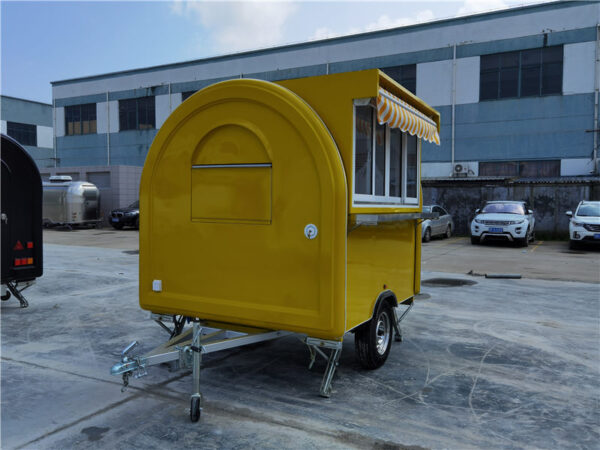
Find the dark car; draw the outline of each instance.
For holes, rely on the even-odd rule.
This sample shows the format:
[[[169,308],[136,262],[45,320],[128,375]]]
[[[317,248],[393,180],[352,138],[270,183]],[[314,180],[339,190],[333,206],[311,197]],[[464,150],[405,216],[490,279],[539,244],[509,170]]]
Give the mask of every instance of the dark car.
[[[116,229],[121,229],[125,226],[131,226],[139,230],[139,201],[135,201],[135,202],[124,208],[115,209],[111,211],[110,218],[111,225]]]

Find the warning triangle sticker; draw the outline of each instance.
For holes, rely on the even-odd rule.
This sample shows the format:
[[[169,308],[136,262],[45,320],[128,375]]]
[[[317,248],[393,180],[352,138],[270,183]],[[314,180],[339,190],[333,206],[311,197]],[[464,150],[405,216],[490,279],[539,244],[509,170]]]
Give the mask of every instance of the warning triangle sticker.
[[[17,251],[18,250],[24,250],[24,248],[21,242],[19,241],[18,240],[13,249],[13,250]]]

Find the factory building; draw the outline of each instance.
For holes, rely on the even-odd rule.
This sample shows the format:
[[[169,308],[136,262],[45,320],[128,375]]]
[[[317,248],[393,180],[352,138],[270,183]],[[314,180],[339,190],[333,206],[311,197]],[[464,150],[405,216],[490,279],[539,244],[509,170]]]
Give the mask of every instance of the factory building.
[[[379,68],[439,110],[442,118],[440,147],[423,143],[423,177],[553,177],[597,174],[598,120],[598,25],[600,21],[600,3],[583,1],[547,3],[367,33],[159,66],[52,82],[54,115],[55,161],[58,167],[81,166],[143,165],[149,147],[160,126],[178,105],[197,90],[219,81],[235,78],[256,78],[270,81]]]
[[[52,105],[3,95],[0,98],[0,131],[18,141],[35,160],[39,168],[55,166],[53,142]]]

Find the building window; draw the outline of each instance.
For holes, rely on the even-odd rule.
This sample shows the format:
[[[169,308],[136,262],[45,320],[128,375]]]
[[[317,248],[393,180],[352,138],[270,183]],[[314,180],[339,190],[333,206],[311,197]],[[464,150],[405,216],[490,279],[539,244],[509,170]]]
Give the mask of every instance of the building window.
[[[533,161],[503,161],[479,162],[479,176],[496,176],[519,177],[560,177],[560,160],[535,160]]]
[[[119,116],[120,130],[142,130],[155,128],[155,97],[151,96],[145,97],[122,100],[119,101]]]
[[[420,147],[418,138],[395,128],[391,128],[386,124],[381,126],[377,120],[375,108],[370,105],[360,106],[356,105],[355,110],[354,188],[354,204],[381,204],[385,205],[418,204],[419,156]]]
[[[505,98],[514,98],[558,94],[562,94],[563,52],[563,46],[553,46],[541,48],[481,56],[480,63],[480,100],[491,100]]]
[[[184,91],[186,92],[182,92],[182,102],[184,101],[192,95],[198,91]]]
[[[94,103],[70,106],[65,107],[65,134],[68,135],[92,134],[97,132],[96,104]]]
[[[393,79],[414,94],[416,94],[416,64],[410,64],[412,65],[407,65],[388,67],[381,69],[384,73]]]
[[[7,132],[8,136],[12,137],[22,145],[31,146],[37,146],[37,130],[36,125],[26,124],[7,121]]]

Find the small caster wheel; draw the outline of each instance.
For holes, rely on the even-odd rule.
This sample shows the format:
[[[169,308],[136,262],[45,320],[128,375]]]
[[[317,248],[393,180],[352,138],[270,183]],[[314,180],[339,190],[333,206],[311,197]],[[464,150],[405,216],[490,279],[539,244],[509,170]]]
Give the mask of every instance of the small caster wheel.
[[[1,296],[0,298],[2,301],[6,301],[10,299],[11,297],[11,293],[8,291],[7,290],[6,294]]]
[[[194,396],[195,397],[191,397],[190,412],[190,418],[192,422],[198,422],[200,418],[201,414],[200,399],[200,397]]]

